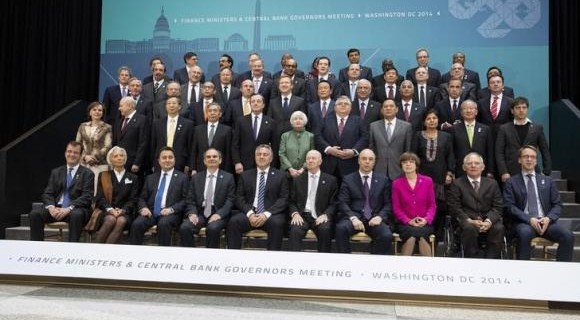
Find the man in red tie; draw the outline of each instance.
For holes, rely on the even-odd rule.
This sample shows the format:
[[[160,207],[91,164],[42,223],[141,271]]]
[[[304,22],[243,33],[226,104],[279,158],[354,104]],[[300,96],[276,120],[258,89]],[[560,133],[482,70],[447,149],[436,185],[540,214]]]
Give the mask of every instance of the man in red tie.
[[[513,116],[510,111],[509,107],[512,99],[503,94],[504,87],[503,76],[498,75],[488,78],[488,87],[490,92],[490,96],[478,101],[478,121],[492,128],[493,139],[495,142],[500,126],[513,120]]]

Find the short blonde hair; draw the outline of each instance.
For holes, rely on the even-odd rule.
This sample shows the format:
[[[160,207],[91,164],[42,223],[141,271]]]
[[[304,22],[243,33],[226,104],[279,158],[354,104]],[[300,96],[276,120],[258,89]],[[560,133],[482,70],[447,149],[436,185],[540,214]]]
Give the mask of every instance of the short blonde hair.
[[[125,164],[127,160],[127,153],[125,149],[121,147],[117,146],[113,146],[108,152],[106,158],[108,165],[112,167],[111,157],[116,153],[121,153],[124,157],[125,160],[123,164]]]

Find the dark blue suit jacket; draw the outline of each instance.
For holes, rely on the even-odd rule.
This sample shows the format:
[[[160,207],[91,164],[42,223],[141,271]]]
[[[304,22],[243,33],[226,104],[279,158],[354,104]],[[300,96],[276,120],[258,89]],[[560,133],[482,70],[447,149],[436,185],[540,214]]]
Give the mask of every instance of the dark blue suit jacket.
[[[365,197],[363,191],[363,183],[358,170],[344,177],[337,199],[340,212],[343,218],[356,217],[360,219],[364,218],[363,210],[365,201]],[[380,216],[384,222],[388,224],[388,217],[392,214],[391,201],[391,185],[389,179],[384,175],[373,171],[370,187],[370,191],[369,195],[372,212],[371,216]]]
[[[289,192],[288,184],[286,174],[270,166],[270,167],[266,181],[264,205],[265,205],[265,210],[271,213],[272,215],[283,214],[287,212]],[[253,209],[253,204],[256,193],[256,184],[258,172],[259,171],[255,168],[244,171],[239,177],[236,195],[236,206],[244,215],[249,211]]]
[[[527,189],[525,184],[523,175],[520,173],[511,177],[506,183],[504,189],[504,196],[505,206],[514,221],[518,223],[528,223],[530,216],[524,212],[527,202]],[[536,174],[537,195],[539,199],[545,216],[549,217],[552,224],[559,219],[561,211],[561,202],[559,192],[554,182],[551,177],[540,174]]]
[[[176,130],[174,136],[173,147],[175,155],[175,168],[181,171],[192,163],[191,153],[192,149],[194,126],[192,121],[180,116],[177,121],[176,126]],[[155,120],[152,126],[151,143],[151,150],[152,162],[157,167],[159,166],[156,162],[157,156],[157,152],[163,147],[167,146],[167,116],[158,120]]]
[[[186,201],[189,188],[189,177],[180,171],[174,170],[167,192],[165,205],[165,208],[172,208],[175,215],[181,216],[184,212],[186,208],[187,201]],[[155,202],[155,199],[161,175],[161,171],[151,174],[146,177],[144,186],[138,201],[138,211],[146,207],[153,211]]]

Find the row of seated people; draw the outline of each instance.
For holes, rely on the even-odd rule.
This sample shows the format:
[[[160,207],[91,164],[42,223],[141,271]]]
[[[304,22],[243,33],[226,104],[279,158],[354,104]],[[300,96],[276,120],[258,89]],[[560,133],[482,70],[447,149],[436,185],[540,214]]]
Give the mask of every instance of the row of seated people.
[[[392,227],[396,228],[404,242],[402,252],[411,255],[417,242],[421,254],[432,255],[426,238],[433,232],[431,225],[436,211],[434,186],[431,178],[416,173],[421,161],[414,153],[404,153],[399,160],[404,174],[392,182],[387,176],[375,171],[376,157],[371,149],[363,149],[358,158],[358,170],[344,177],[340,183],[332,176],[321,171],[322,155],[316,150],[308,151],[306,158],[307,171],[292,179],[272,166],[273,152],[269,145],[263,144],[254,149],[257,168],[245,171],[238,177],[237,186],[232,174],[219,169],[222,158],[218,150],[210,148],[205,153],[204,159],[207,169],[190,178],[175,168],[175,155],[171,146],[160,149],[158,160],[161,170],[146,177],[140,196],[138,196],[138,177],[125,169],[126,151],[116,146],[107,153],[112,169],[99,174],[96,207],[105,213],[96,238],[98,242],[118,243],[124,229],[129,227],[130,243],[142,245],[145,231],[157,224],[159,245],[171,245],[172,231],[178,228],[182,246],[195,246],[195,236],[202,227],[206,227],[207,247],[219,248],[221,232],[225,228],[226,246],[230,249],[241,249],[243,234],[252,229],[263,229],[268,232],[268,250],[281,250],[287,223],[291,250],[300,250],[302,239],[309,228],[316,233],[319,252],[330,252],[333,233],[337,252],[351,253],[350,237],[357,232],[365,232],[371,237],[370,254],[391,254]],[[519,153],[521,173],[510,178],[506,184],[503,197],[495,180],[482,176],[484,165],[482,157],[476,153],[470,153],[464,159],[463,167],[467,175],[455,180],[451,186],[448,199],[451,215],[457,219],[461,227],[461,241],[467,257],[482,257],[497,258],[499,254],[498,239],[504,236],[502,221],[504,207],[513,221],[518,240],[517,247],[520,259],[529,259],[531,237],[542,236],[559,243],[557,258],[563,261],[571,261],[574,235],[557,224],[561,208],[558,191],[550,178],[535,172],[537,152],[533,146],[524,146]],[[69,240],[78,242],[93,199],[94,174],[80,164],[82,144],[72,140],[67,146],[65,153],[66,165],[53,169],[42,197],[45,206],[31,210],[31,240],[44,240],[44,223],[56,221],[69,222]],[[481,252],[476,242],[482,233],[488,237],[485,252]],[[389,220],[394,215],[394,226]]]

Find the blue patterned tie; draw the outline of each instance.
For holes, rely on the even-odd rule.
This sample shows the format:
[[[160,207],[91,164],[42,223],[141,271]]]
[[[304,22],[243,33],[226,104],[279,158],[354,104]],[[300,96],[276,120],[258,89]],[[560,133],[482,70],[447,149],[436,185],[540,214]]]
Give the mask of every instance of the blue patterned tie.
[[[263,170],[261,173],[260,171],[259,188],[258,193],[257,212],[255,213],[261,213],[266,210],[265,209],[265,203],[264,205],[265,197],[265,173]]]
[[[527,188],[527,199],[528,209],[529,215],[533,217],[537,217],[539,216],[539,212],[537,204],[537,198],[536,189],[533,182],[533,175],[531,174],[527,174],[528,179]]]
[[[72,185],[73,179],[72,173],[73,169],[74,168],[68,168],[67,178],[66,181],[66,186],[63,195],[63,199],[61,207],[65,208],[70,206],[70,202],[70,191],[69,191]]]
[[[365,175],[364,178],[363,188],[365,199],[365,201],[363,211],[364,217],[368,220],[370,220],[372,211],[370,204],[370,188],[368,182],[368,178],[370,177]]]
[[[165,187],[167,173],[163,173],[163,176],[160,183],[156,193],[154,205],[154,209],[153,213],[154,217],[158,217],[162,208],[161,206]]]

